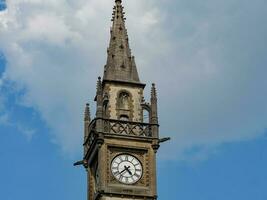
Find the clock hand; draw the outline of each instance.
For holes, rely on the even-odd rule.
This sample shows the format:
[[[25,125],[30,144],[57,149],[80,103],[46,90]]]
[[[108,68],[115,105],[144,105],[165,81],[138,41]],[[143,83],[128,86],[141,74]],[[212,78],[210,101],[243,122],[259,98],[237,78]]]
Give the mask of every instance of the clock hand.
[[[127,166],[124,166],[125,170],[131,175],[132,175],[132,172],[129,170],[130,166],[126,167]]]
[[[124,164],[124,170],[123,170],[119,173],[121,174],[126,171],[128,171],[129,166],[128,169]]]
[[[121,171],[120,174],[121,174],[127,170],[125,169]]]

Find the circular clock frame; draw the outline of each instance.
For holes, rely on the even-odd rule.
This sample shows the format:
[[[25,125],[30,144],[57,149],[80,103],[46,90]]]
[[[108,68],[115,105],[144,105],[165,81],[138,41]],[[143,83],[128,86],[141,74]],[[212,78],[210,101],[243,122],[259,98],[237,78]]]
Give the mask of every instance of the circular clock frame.
[[[116,180],[123,184],[132,185],[136,183],[142,178],[143,174],[143,168],[142,164],[140,160],[134,156],[130,154],[120,154],[116,156],[115,156],[111,162],[110,166],[112,174]]]

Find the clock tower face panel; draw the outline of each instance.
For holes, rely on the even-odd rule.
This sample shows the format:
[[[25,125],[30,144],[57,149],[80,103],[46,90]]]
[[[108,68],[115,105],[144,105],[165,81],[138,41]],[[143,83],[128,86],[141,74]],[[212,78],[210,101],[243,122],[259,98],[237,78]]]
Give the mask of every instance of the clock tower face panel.
[[[120,183],[127,184],[129,185],[134,184],[140,180],[142,176],[143,172],[143,168],[141,162],[134,156],[130,154],[120,154],[113,159],[111,163],[111,170],[112,174]]]
[[[114,145],[108,145],[107,150],[107,184],[114,186],[137,187],[141,187],[145,188],[149,187],[150,183],[149,176],[149,169],[150,165],[149,159],[150,151],[145,148],[141,148],[123,145],[118,146],[113,144]],[[127,142],[123,143],[127,145]]]

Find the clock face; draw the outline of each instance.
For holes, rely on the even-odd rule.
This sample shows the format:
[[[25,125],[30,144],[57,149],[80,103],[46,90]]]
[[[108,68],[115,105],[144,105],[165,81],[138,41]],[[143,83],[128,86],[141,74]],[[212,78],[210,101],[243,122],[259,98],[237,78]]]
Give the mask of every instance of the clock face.
[[[143,172],[141,163],[140,162],[137,158],[131,155],[127,154],[123,154],[116,156],[112,161],[111,166],[111,170],[114,177],[120,182],[126,184],[133,184],[140,180],[141,177]]]

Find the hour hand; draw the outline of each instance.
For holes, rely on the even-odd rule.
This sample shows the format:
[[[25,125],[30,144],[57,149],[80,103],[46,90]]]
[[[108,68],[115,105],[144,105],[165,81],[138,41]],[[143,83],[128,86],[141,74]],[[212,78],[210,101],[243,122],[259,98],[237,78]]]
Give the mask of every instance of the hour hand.
[[[123,170],[126,170],[131,176],[132,174],[133,173],[129,170],[130,166],[126,167],[125,165],[124,167],[125,169]]]
[[[121,174],[127,170],[128,169],[125,169],[121,171],[120,174]]]
[[[124,171],[123,169],[120,173],[121,174],[126,171],[128,171],[129,166],[128,169],[125,165],[124,167]]]

